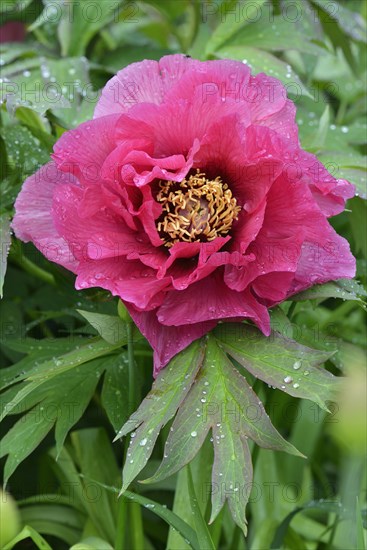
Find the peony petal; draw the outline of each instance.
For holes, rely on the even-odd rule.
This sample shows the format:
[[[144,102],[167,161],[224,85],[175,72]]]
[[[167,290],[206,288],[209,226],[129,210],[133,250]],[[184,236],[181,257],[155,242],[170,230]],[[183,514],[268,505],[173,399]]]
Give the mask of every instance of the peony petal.
[[[87,121],[79,126],[75,129],[64,133],[54,146],[54,152],[52,156],[60,171],[72,173],[83,184],[99,184],[101,179],[101,170],[106,158],[116,146],[115,137],[115,130],[117,122],[119,119],[119,115],[111,115],[95,120]]]
[[[299,144],[298,129],[296,122],[296,108],[293,102],[287,99],[284,106],[279,111],[257,121],[258,124],[265,126],[275,131],[284,138],[291,140],[293,146]]]
[[[116,257],[106,259],[81,262],[78,268],[78,276],[76,282],[76,288],[81,289],[95,287],[101,287],[111,292],[114,296],[118,296],[123,300],[131,303],[140,309],[148,310],[153,309],[160,305],[163,301],[164,295],[162,291],[170,287],[170,282],[169,277],[158,281],[154,270],[144,265],[139,261],[127,260]]]
[[[200,62],[192,59],[183,55],[178,54],[163,57],[160,61],[146,60],[132,64],[118,72],[116,76],[109,80],[105,86],[95,109],[94,118],[96,118],[114,113],[125,113],[129,111],[133,105],[141,103],[151,103],[158,104],[162,103],[168,90],[181,80],[184,73],[192,68],[201,66]]]
[[[326,194],[322,193],[315,185],[310,185],[311,192],[321,211],[328,217],[336,215],[340,213],[344,210],[346,200],[353,197],[355,194],[355,189],[352,184],[345,180],[341,179],[337,180],[334,188]]]
[[[248,120],[246,113],[249,109],[247,102],[248,86],[250,79],[250,71],[248,66],[238,61],[228,59],[226,60],[213,60],[202,62],[198,65],[192,67],[183,74],[179,84],[168,90],[165,97],[166,102],[181,99],[191,100],[194,95],[199,95],[203,104],[213,100],[222,102],[236,103],[238,111],[244,114],[244,120]]]
[[[12,222],[12,227],[17,237],[25,242],[31,241],[49,260],[59,264],[70,270],[75,272],[78,264],[66,240],[57,231],[51,214],[54,191],[68,185],[74,178],[69,174],[64,174],[57,169],[54,163],[50,162],[41,168],[24,182],[22,189],[15,202],[15,215]]]
[[[269,334],[269,316],[266,307],[257,302],[249,290],[238,292],[229,289],[224,283],[220,274],[213,275],[193,284],[184,291],[170,291],[159,308],[157,314],[159,322],[168,326],[177,326],[213,320],[219,320],[235,317],[248,318],[253,320],[265,334]]]
[[[320,284],[341,278],[354,278],[356,271],[356,261],[351,253],[349,243],[335,232],[333,228],[326,222],[319,227],[320,233],[319,241],[305,241],[302,248],[302,252],[293,283],[288,292],[288,296],[306,289],[315,284]]]
[[[265,303],[269,307],[286,299],[293,280],[294,280],[294,273],[285,271],[283,272],[272,272],[256,278],[256,280],[252,283],[251,288],[260,299],[261,303]]]

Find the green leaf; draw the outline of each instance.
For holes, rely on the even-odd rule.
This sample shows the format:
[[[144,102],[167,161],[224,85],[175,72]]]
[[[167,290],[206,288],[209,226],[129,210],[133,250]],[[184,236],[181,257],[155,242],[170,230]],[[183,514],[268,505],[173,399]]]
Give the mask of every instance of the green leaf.
[[[355,517],[355,521],[356,543],[356,547],[361,550],[366,550],[363,525],[362,520],[362,513],[360,505],[358,495],[356,498]]]
[[[18,543],[29,538],[32,540],[38,550],[52,550],[51,546],[47,543],[45,539],[30,526],[25,526],[21,532],[10,542],[4,546],[2,550],[11,550]]]
[[[247,438],[253,439],[260,446],[289,452],[302,457],[295,448],[284,440],[272,425],[261,403],[244,378],[234,367],[220,347],[214,337],[208,337],[205,359],[194,384],[178,411],[173,423],[166,442],[163,460],[154,476],[145,482],[156,482],[171,475],[180,469],[194,457],[203,443],[210,429],[212,433],[214,452],[214,462],[212,474],[212,507],[211,522],[216,517],[227,499],[235,522],[246,532],[245,510],[249,495],[252,479],[251,457]]]
[[[292,296],[292,301],[300,301],[316,299],[323,301],[329,298],[339,298],[345,300],[354,300],[359,302],[363,302],[361,296],[367,297],[367,292],[363,286],[355,280],[349,279],[341,279],[339,280],[319,285],[315,285],[309,289]]]
[[[12,385],[24,380],[33,384],[35,388],[40,386],[47,380],[79,366],[88,361],[108,354],[118,349],[120,345],[113,346],[100,339],[88,339],[86,343],[81,346],[77,346],[66,354],[55,356],[50,359],[40,363],[34,362],[33,366],[26,373],[17,368],[18,372],[14,371],[13,367],[4,370],[5,382],[3,388]],[[24,342],[17,342],[17,347],[14,341],[11,345],[16,349],[24,349]],[[6,371],[11,369],[11,377],[6,377]],[[14,408],[18,404],[14,402]],[[8,341],[5,345],[9,345]]]
[[[355,247],[352,250],[357,253],[361,252],[362,258],[367,258],[367,239],[364,237],[367,233],[367,202],[362,200],[358,198],[354,198],[349,204],[352,211],[352,214],[349,219],[353,236],[353,239],[355,243]],[[362,271],[367,272],[367,270],[365,269]]]
[[[199,546],[196,533],[191,527],[184,522],[181,518],[166,507],[154,501],[139,494],[129,491],[125,491],[124,495],[119,498],[125,498],[137,503],[144,507],[156,515],[160,517],[180,533],[186,543],[190,545],[195,550],[202,550]],[[95,483],[100,486],[113,493],[118,494],[119,490],[113,486],[109,486],[101,483],[94,479],[90,479],[90,481]]]
[[[104,378],[101,396],[101,402],[112,425],[116,432],[117,432],[122,423],[126,421],[131,410],[130,405],[126,397],[128,394],[129,380],[128,361],[125,353],[111,359],[111,360],[103,365],[106,369]]]
[[[270,29],[268,20],[261,19],[247,25],[234,35],[226,44],[228,46],[249,46],[265,50],[273,51],[296,50],[315,55],[323,54],[325,50],[310,41],[308,36],[304,33],[293,23],[291,23],[281,16],[276,16],[272,18]]]
[[[32,1],[33,0],[22,0],[22,2],[19,2],[19,0],[7,0],[6,4],[5,2],[0,4],[0,13],[3,14],[8,15],[8,16],[13,18],[17,15],[29,5]]]
[[[193,481],[195,487],[200,487],[200,492],[199,507],[202,515],[204,518],[210,498],[210,491],[204,489],[211,487],[211,475],[213,460],[213,451],[211,442],[207,438],[203,446],[195,458],[190,464]],[[187,490],[188,483],[187,474],[187,468],[183,468],[178,474],[176,480],[170,479],[175,482],[175,494],[173,506],[173,512],[177,514],[182,519],[192,527],[195,528],[195,518],[191,512],[190,497]],[[173,529],[170,530],[166,546],[172,550],[184,550],[187,546],[180,535]],[[213,534],[213,541],[218,547],[220,533]],[[153,473],[159,465],[159,460],[150,471]],[[146,490],[150,488],[153,489],[157,488],[146,485]]]
[[[70,107],[69,102],[64,98],[55,85],[48,87],[43,86],[45,83],[38,59],[28,59],[14,63],[6,68],[7,75],[0,84],[0,98],[1,102],[6,101],[7,110],[13,115],[18,107],[25,107],[30,108],[42,115],[50,109]]]
[[[339,2],[331,2],[328,0],[312,0],[312,2],[324,10],[327,15],[329,26],[333,19],[338,23],[340,27],[348,37],[358,41],[367,42],[366,33],[367,31],[366,22],[362,16],[354,11],[350,10]]]
[[[319,125],[312,145],[316,148],[320,148],[324,146],[324,145],[329,128],[330,120],[330,107],[331,106],[327,105],[320,119]]]
[[[38,532],[45,535],[50,535],[58,538],[64,541],[70,546],[79,540],[82,532],[85,521],[85,516],[77,511],[69,505],[59,505],[50,500],[47,503],[30,505],[21,508],[22,519],[23,523],[32,527]]]
[[[118,14],[121,7],[121,0],[107,0],[97,3],[86,0],[71,0],[64,8],[62,17],[58,27],[58,36],[61,46],[62,56],[77,56],[84,55],[86,48],[90,41],[97,32],[110,22],[117,19]]]
[[[49,161],[49,152],[43,145],[38,138],[35,137],[27,127],[19,125],[10,125],[2,128],[0,132],[5,143],[9,166],[18,173],[21,182],[27,176],[32,174]]]
[[[316,366],[329,359],[332,354],[306,347],[275,332],[269,337],[265,337],[256,329],[244,324],[229,323],[218,327],[214,332],[220,340],[224,350],[254,376],[261,379],[269,385],[279,389],[293,396],[312,400],[322,408],[327,410],[326,402],[340,386],[340,380],[327,371]]]
[[[323,513],[335,514],[345,516],[347,511],[342,507],[340,502],[323,500],[315,501],[317,500],[306,503],[302,506],[297,508],[287,515],[285,519],[280,524],[277,529],[270,547],[271,550],[276,550],[283,547],[285,537],[293,517],[300,512],[307,510],[317,510]]]
[[[197,534],[199,546],[203,549],[216,550],[212,540],[206,523],[202,515],[196,494],[193,481],[191,470],[188,464],[187,469],[188,490],[190,499],[191,512],[194,517],[195,523],[195,530]]]
[[[41,347],[41,352],[46,353],[42,346],[36,346],[37,352],[24,360],[4,371],[11,370],[11,375],[5,378],[4,387],[11,385],[9,389],[1,394],[2,417],[12,414],[24,413],[1,440],[0,456],[8,455],[5,467],[5,481],[11,476],[19,464],[37,447],[54,425],[57,452],[60,453],[66,437],[73,425],[80,419],[93,396],[100,377],[106,372],[103,389],[103,403],[109,418],[125,420],[128,415],[128,404],[122,399],[116,399],[116,391],[122,391],[123,387],[116,389],[116,385],[121,378],[123,370],[126,378],[126,357],[122,354],[99,358],[112,349],[104,342],[88,340],[88,344],[73,350],[57,358],[48,359],[49,351],[46,351],[47,361],[40,361],[42,354],[37,348]],[[20,370],[28,365],[32,365],[27,371]],[[50,344],[52,353],[58,348]],[[41,363],[33,365],[36,359]],[[110,396],[114,393],[114,403]],[[69,369],[74,369],[71,376]],[[24,348],[23,341],[20,347]]]
[[[215,52],[215,55],[221,59],[233,59],[241,61],[249,65],[252,70],[253,74],[264,72],[271,76],[276,77],[286,85],[288,94],[292,94],[299,98],[301,94],[312,98],[310,93],[306,88],[298,76],[293,70],[291,66],[269,53],[253,47],[247,46],[226,46]]]
[[[120,438],[132,431],[129,449],[123,471],[123,481],[122,492],[126,490],[130,483],[136,477],[146,464],[152,452],[161,428],[172,418],[187,395],[199,369],[202,361],[204,351],[202,343],[195,342],[174,358],[170,363],[157,377],[149,394],[143,401],[137,411],[133,414],[116,435],[116,439]]]
[[[38,446],[52,428],[55,420],[53,417],[49,418],[45,418],[37,421],[42,413],[36,406],[14,424],[12,428],[8,431],[1,441],[0,452],[0,458],[8,454],[4,469],[4,483],[6,484],[9,478],[14,472],[21,462]]]
[[[113,550],[113,547],[106,541],[98,537],[89,537],[84,539],[80,542],[72,546],[69,550]]]
[[[212,6],[216,12],[219,8],[221,12],[221,22],[214,31],[207,43],[206,50],[206,54],[209,55],[215,52],[241,29],[250,24],[258,14],[261,7],[265,2],[265,0],[254,0],[247,6],[239,1],[229,7],[230,9],[226,10],[225,4]]]
[[[3,288],[4,282],[7,266],[7,258],[11,242],[10,225],[10,217],[6,214],[0,215],[0,280],[0,298],[4,297],[3,296]]]
[[[91,485],[91,479],[107,485],[115,485],[119,476],[119,472],[110,441],[104,429],[100,428],[87,428],[89,429],[79,430],[71,433],[71,438],[76,454],[78,466],[83,476],[82,483],[84,489],[84,493],[88,494],[88,489]],[[98,530],[101,537],[113,544],[116,530],[117,510],[117,496],[111,494],[105,490],[98,491],[98,499],[85,499],[88,513]]]
[[[126,343],[127,339],[127,328],[126,323],[123,322],[120,317],[86,311],[81,310],[77,310],[97,331],[104,340],[109,343],[115,345],[121,342]]]
[[[8,454],[4,474],[6,480],[10,477],[17,467],[39,444],[55,424],[55,435],[58,452],[59,454],[67,434],[72,427],[81,417],[88,405],[93,395],[99,379],[105,367],[103,360],[97,359],[82,365],[75,370],[72,376],[67,372],[53,378],[34,388],[26,394],[23,399],[19,400],[17,407],[13,408],[13,401],[7,401],[4,407],[5,415],[9,412],[16,413],[25,413],[4,436],[1,442],[0,457]],[[12,390],[17,390],[17,394],[12,399],[16,400],[21,390],[16,386]],[[29,384],[24,387],[28,390]]]

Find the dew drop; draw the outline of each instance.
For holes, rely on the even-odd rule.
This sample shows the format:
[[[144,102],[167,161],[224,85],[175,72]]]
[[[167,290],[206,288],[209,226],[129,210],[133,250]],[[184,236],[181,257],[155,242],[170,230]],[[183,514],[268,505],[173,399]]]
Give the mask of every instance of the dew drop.
[[[293,369],[296,370],[297,370],[301,367],[301,363],[300,361],[296,361],[293,365]]]
[[[197,436],[197,432],[196,431],[192,431],[191,434],[192,437],[196,437]]]
[[[141,440],[139,444],[139,445],[143,447],[144,446],[145,446],[147,442],[147,438],[145,438]]]
[[[287,376],[283,379],[286,384],[288,384],[292,382],[293,380],[291,376]]]

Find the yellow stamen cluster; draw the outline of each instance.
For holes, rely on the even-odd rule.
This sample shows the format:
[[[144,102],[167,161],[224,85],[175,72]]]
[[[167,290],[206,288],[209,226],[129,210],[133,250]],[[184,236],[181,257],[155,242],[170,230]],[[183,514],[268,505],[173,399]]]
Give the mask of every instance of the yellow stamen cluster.
[[[205,242],[214,240],[217,236],[225,236],[230,231],[233,221],[238,217],[241,207],[237,206],[237,202],[227,184],[222,182],[219,176],[212,180],[207,179],[204,173],[198,172],[181,182],[159,181],[159,191],[156,198],[163,208],[163,212],[157,223],[157,229],[166,247],[171,247],[178,242]]]

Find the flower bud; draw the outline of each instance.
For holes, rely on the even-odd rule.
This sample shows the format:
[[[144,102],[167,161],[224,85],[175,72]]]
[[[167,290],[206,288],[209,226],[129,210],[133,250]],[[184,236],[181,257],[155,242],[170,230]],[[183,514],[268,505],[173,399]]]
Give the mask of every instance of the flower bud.
[[[0,518],[1,522],[0,537],[0,548],[2,548],[14,538],[19,532],[21,528],[21,524],[20,515],[16,504],[13,498],[9,494],[4,492],[0,489]]]

